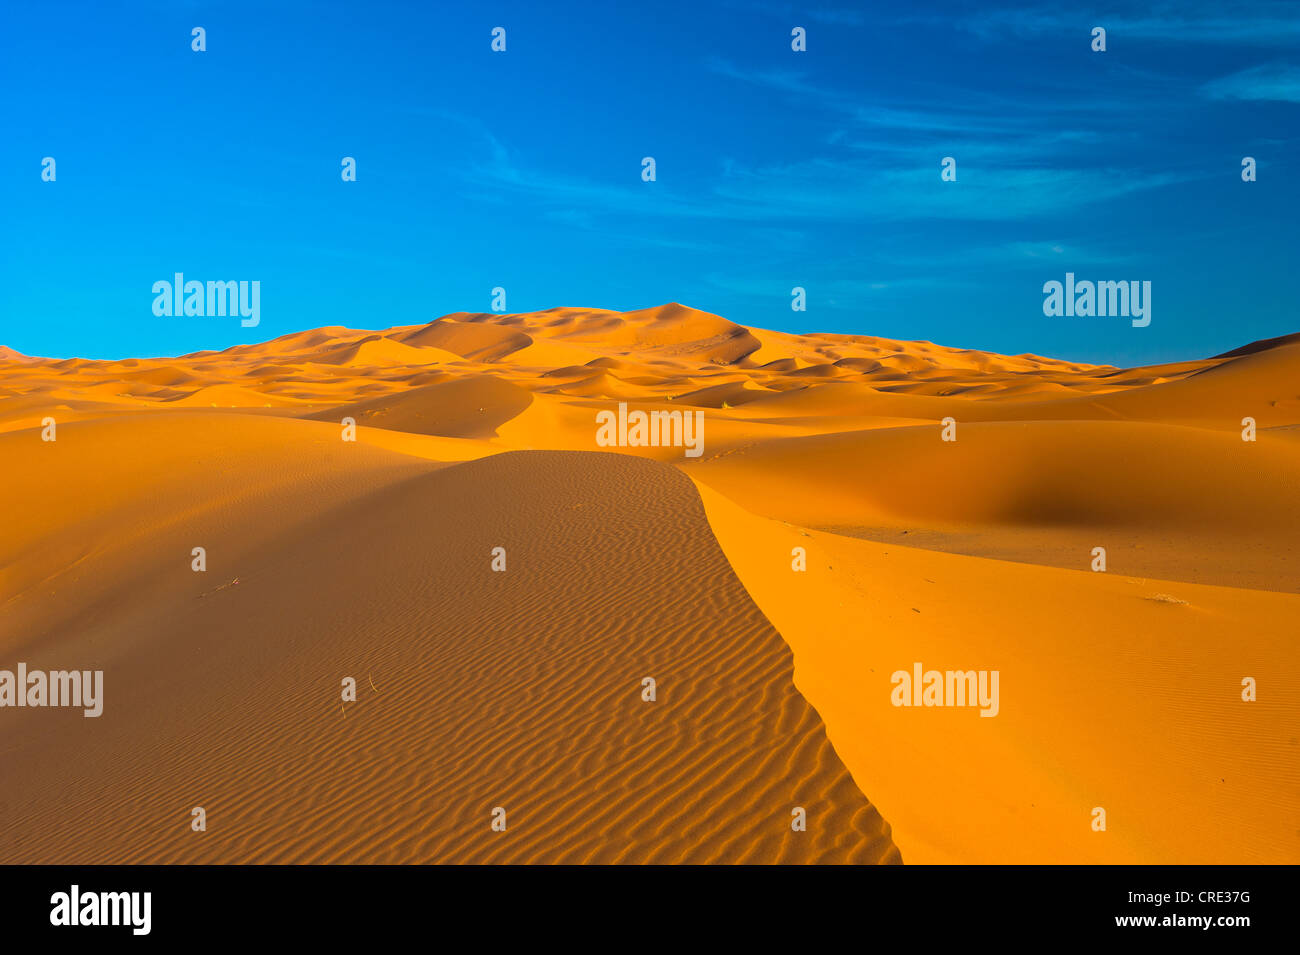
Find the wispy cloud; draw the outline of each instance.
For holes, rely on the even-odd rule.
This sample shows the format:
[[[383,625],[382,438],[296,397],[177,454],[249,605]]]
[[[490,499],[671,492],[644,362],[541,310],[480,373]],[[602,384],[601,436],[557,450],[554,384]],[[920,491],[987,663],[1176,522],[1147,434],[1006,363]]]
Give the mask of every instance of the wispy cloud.
[[[733,161],[724,180],[714,186],[714,196],[733,209],[821,220],[905,221],[936,218],[975,221],[1008,221],[1052,215],[1199,178],[1200,174],[1172,168],[1166,158],[1134,168],[1135,149],[1149,134],[1155,91],[1161,86],[1144,77],[1126,87],[1123,98],[1088,89],[1043,96],[1040,90],[943,89],[931,100],[864,101],[862,96],[822,87],[802,71],[743,68],[719,57],[706,61],[708,70],[735,81],[799,99],[800,108],[824,115],[827,131],[818,158],[747,168]],[[943,156],[955,156],[959,166],[958,183],[941,183],[938,166]]]
[[[1076,264],[1099,265],[1120,265],[1138,258],[1130,252],[1112,248],[1105,251],[1063,239],[1025,239],[993,243],[967,244],[945,250],[944,261],[947,275],[983,275],[990,269],[1025,271],[1072,266]],[[874,263],[898,276],[929,275],[935,268],[934,250],[914,253],[889,249],[878,252],[873,256]]]
[[[1142,173],[1124,169],[990,168],[959,167],[958,183],[940,182],[938,158],[930,168],[882,168],[866,162],[823,159],[735,173],[713,193],[732,213],[827,220],[898,221],[935,218],[974,221],[1006,221],[1052,215],[1188,180],[1188,176],[1166,170]]]
[[[788,20],[793,28],[805,21],[832,26],[862,26],[866,20],[862,10],[850,6],[839,6],[820,4],[798,4],[778,2],[771,0],[729,0],[728,6],[742,9],[748,14],[759,13]]]
[[[746,69],[719,57],[704,63],[709,72],[774,93],[787,94],[823,117],[828,133],[809,158],[764,162],[727,156],[714,177],[642,183],[634,174],[622,182],[596,180],[573,171],[531,165],[480,119],[439,113],[439,118],[462,124],[481,145],[458,160],[453,171],[462,181],[462,194],[502,203],[528,203],[552,221],[567,227],[647,236],[646,241],[671,244],[667,235],[653,241],[651,223],[675,220],[741,223],[781,229],[821,223],[895,224],[908,221],[1031,222],[1197,179],[1202,175],[1172,167],[1165,156],[1145,168],[1133,166],[1130,145],[1142,129],[1143,95],[1122,103],[1100,95],[1036,96],[1015,91],[947,90],[943,101],[875,101],[822,85],[800,70]],[[940,159],[948,154],[958,158],[958,182],[940,181]],[[703,251],[710,239],[704,234],[675,239]],[[1116,123],[1116,116],[1130,117],[1131,123]]]
[[[941,182],[938,156],[924,166],[883,166],[862,158],[824,158],[758,167],[731,166],[730,172],[703,189],[686,194],[663,183],[614,184],[521,167],[500,156],[480,162],[462,171],[467,184],[499,196],[504,191],[545,207],[580,210],[586,216],[629,216],[641,219],[672,218],[750,222],[892,222],[938,218],[974,221],[1006,221],[1051,215],[1086,206],[1093,206],[1140,192],[1192,180],[1192,176],[1167,169],[1145,173],[1116,168],[1017,168],[1000,165],[960,166],[958,183]]]
[[[1167,1],[1147,6],[1139,15],[1122,7],[1063,7],[1056,3],[1025,8],[986,9],[966,15],[910,17],[915,22],[954,25],[980,37],[991,40],[1076,32],[1085,37],[1093,26],[1104,26],[1109,37],[1220,45],[1251,44],[1261,46],[1289,45],[1300,39],[1300,20],[1293,0],[1270,0],[1226,4],[1218,0]]]
[[[802,72],[745,69],[721,58],[711,58],[704,64],[712,73],[752,86],[797,98],[800,108],[826,115],[835,128],[827,135],[826,145],[844,145],[861,150],[928,155],[936,142],[962,147],[967,155],[1004,156],[1021,163],[1031,156],[1056,159],[1076,153],[1082,145],[1094,147],[1106,141],[1119,142],[1131,138],[1123,118],[1133,119],[1132,128],[1147,129],[1145,118],[1167,94],[1168,78],[1126,83],[1123,95],[1104,95],[1093,89],[1055,92],[1047,98],[1037,89],[1019,96],[976,89],[936,89],[929,99],[864,101],[862,95],[818,86]]]
[[[1208,82],[1201,87],[1202,94],[1213,100],[1236,100],[1300,102],[1300,67],[1290,64],[1274,63],[1260,65]]]
[[[1132,255],[1085,247],[1064,240],[1034,239],[987,243],[971,243],[947,250],[939,257],[932,248],[920,253],[884,249],[862,257],[823,260],[813,265],[802,263],[793,275],[788,258],[760,264],[755,268],[708,273],[704,278],[714,288],[764,301],[784,301],[796,283],[815,289],[822,304],[849,303],[858,304],[920,289],[982,288],[991,269],[1010,274],[1051,275],[1068,268],[1120,265],[1134,260]]]

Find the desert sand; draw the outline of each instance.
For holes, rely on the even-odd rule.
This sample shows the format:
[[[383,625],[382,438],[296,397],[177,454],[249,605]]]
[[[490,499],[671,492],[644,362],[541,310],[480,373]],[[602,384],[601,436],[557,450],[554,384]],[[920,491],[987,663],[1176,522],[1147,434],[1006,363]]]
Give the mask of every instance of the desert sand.
[[[378,332],[329,326],[218,352],[116,361],[35,358],[0,348],[0,491],[10,507],[0,539],[0,665],[104,670],[104,715],[49,709],[0,708],[0,862],[1300,862],[1300,506],[1300,335],[1255,343],[1216,357],[1134,370],[858,336],[780,334],[673,304],[631,313],[565,307],[521,315],[463,314]],[[891,674],[913,666],[1001,672],[1000,711],[892,706]],[[703,413],[704,448],[598,446],[595,416],[623,404],[630,410]],[[206,571],[191,570],[192,548],[206,548]],[[342,678],[356,679],[356,701],[341,701]],[[191,808],[202,806],[208,830],[192,831]],[[1242,679],[1256,681],[1258,699],[1242,700]]]

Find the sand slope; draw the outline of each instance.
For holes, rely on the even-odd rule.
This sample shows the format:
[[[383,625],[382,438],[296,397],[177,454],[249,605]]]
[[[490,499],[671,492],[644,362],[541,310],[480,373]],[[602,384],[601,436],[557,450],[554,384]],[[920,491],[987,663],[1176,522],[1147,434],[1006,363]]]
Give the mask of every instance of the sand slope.
[[[208,574],[194,574],[165,529],[134,542],[131,555],[167,548],[175,556],[152,589],[131,586],[114,555],[90,555],[79,565],[83,581],[116,575],[118,600],[22,649],[29,665],[54,667],[70,660],[106,669],[106,714],[95,721],[62,711],[9,710],[0,726],[7,780],[0,801],[0,862],[509,861],[898,861],[887,827],[859,792],[828,742],[819,718],[792,686],[790,651],[746,596],[709,532],[691,484],[671,468],[612,455],[516,453],[447,468],[339,442],[335,455],[364,453],[369,462],[331,462],[356,484],[353,498],[296,510],[256,492],[203,535],[213,559]],[[309,441],[324,424],[280,422],[280,442]],[[209,487],[223,480],[196,467],[172,478]],[[189,809],[197,804],[208,811],[209,831],[190,832]],[[358,702],[340,703],[340,679],[358,680]],[[507,547],[507,572],[490,571],[491,547]],[[793,806],[807,808],[808,831],[790,831]],[[60,442],[103,440],[85,423]],[[71,517],[84,527],[105,517],[100,506]],[[658,680],[658,700],[641,701],[641,679]],[[490,831],[490,812],[506,808],[507,832]],[[263,540],[250,548],[240,542],[255,526]],[[241,423],[252,433],[275,425],[255,420]]]
[[[851,539],[756,517],[707,487],[702,489],[712,527],[747,589],[795,651],[797,686],[827,719],[833,744],[892,825],[909,862],[1204,863],[1293,863],[1300,858],[1300,834],[1294,825],[1300,806],[1300,659],[1295,652],[1300,596],[1029,566]],[[890,675],[917,661],[929,668],[1000,670],[1000,713],[983,719],[973,709],[894,707]],[[1241,678],[1253,675],[1262,687],[1257,702],[1241,701]],[[791,548],[808,550],[808,571],[790,571]],[[1093,808],[1108,812],[1106,832],[1091,830]]]

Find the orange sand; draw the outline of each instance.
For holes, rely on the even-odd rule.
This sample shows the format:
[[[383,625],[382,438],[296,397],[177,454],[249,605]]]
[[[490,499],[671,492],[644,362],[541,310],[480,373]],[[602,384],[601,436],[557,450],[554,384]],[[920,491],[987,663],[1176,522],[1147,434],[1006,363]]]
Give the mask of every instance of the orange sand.
[[[1300,862],[1300,668],[1294,648],[1300,611],[1300,337],[1288,336],[1211,359],[1129,370],[856,336],[792,335],[752,328],[676,304],[631,313],[562,308],[524,315],[460,315],[380,333],[333,327],[181,358],[100,361],[34,359],[0,348],[0,494],[13,505],[0,538],[0,667],[104,669],[105,714],[0,708],[0,862],[227,861],[894,861],[923,862]],[[919,660],[928,668],[999,670],[1001,712],[891,706],[890,674]],[[596,412],[630,408],[704,411],[704,450],[597,447]],[[208,832],[190,832],[190,807],[208,809]],[[358,701],[340,703],[341,677],[357,679]],[[490,571],[492,547],[507,547],[508,572]],[[208,548],[207,573],[190,570],[192,547]],[[791,807],[806,807],[808,831],[790,831]],[[1107,547],[1107,573],[1089,571],[1095,546]],[[507,809],[507,832],[490,831],[492,807]],[[659,680],[659,699],[641,701],[642,677]],[[957,442],[939,441],[942,418],[957,420]],[[791,548],[807,549],[808,571],[791,571]],[[1258,680],[1258,702],[1240,700],[1245,676]],[[356,420],[357,442],[340,441],[342,418]],[[1091,830],[1092,808],[1107,809],[1107,831]],[[57,442],[40,440],[45,417],[57,420]],[[1256,419],[1258,440],[1240,440],[1245,416]]]

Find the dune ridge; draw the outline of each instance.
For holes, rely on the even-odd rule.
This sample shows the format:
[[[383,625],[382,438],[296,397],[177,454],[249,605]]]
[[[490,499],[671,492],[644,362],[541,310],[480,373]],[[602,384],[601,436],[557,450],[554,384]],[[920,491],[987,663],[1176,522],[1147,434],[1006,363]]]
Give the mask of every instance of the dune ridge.
[[[0,801],[0,858],[7,862],[712,862],[897,862],[888,827],[853,784],[813,710],[792,686],[790,652],[745,594],[713,541],[690,483],[671,468],[622,456],[520,451],[451,467],[373,450],[362,460],[318,461],[309,468],[351,487],[307,516],[270,499],[252,508],[219,502],[201,532],[214,564],[208,575],[160,566],[159,551],[182,548],[176,528],[152,528],[120,554],[90,554],[78,564],[81,577],[118,577],[92,618],[54,625],[21,648],[33,665],[75,657],[106,671],[107,716],[84,726],[63,713],[16,711],[3,725],[7,783]],[[273,444],[256,460],[300,468],[321,426],[297,421],[239,423],[224,415],[219,437],[260,429]],[[228,477],[177,464],[169,478],[207,500]],[[155,423],[192,460],[196,423]],[[82,591],[67,571],[37,585],[57,594]],[[485,573],[494,541],[508,548],[507,573]],[[360,682],[357,703],[339,702],[339,679],[350,674]],[[206,808],[210,831],[190,832],[190,805]],[[490,812],[500,804],[507,812],[506,832],[490,831]],[[808,811],[807,832],[790,831],[794,806]],[[645,675],[659,682],[654,703],[640,698]],[[84,523],[101,514],[94,502],[72,519]],[[166,585],[139,586],[148,575],[162,575]],[[619,492],[637,486],[635,503]]]

